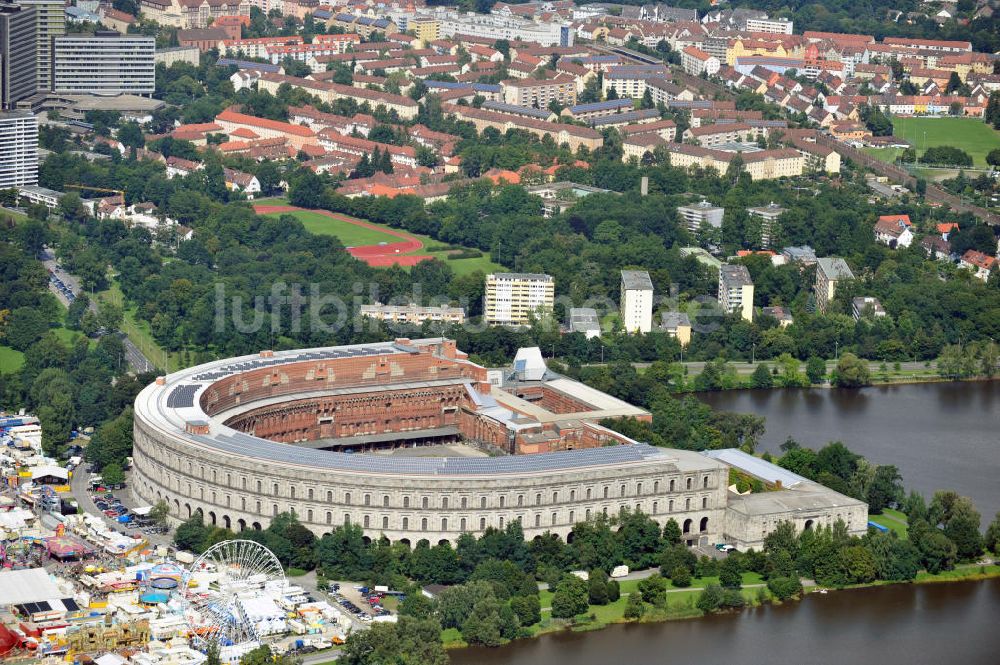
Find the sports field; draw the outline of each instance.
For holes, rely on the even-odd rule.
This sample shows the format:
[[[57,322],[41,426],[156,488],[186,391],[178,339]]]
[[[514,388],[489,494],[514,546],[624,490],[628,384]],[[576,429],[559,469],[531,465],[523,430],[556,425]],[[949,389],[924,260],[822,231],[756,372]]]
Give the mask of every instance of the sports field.
[[[982,120],[973,118],[893,117],[894,136],[905,139],[916,148],[918,155],[922,155],[927,148],[944,145],[959,148],[973,157],[974,165],[978,167],[986,167],[985,156],[992,150],[1000,147],[1000,133],[984,123]],[[879,150],[868,153],[886,161],[891,161],[895,159],[897,151]]]
[[[325,211],[291,209],[286,198],[274,197],[255,201],[254,206],[258,213],[275,217],[288,213],[300,220],[309,232],[321,235],[333,235],[349,248],[351,254],[375,267],[384,267],[395,264],[406,268],[428,258],[435,258],[447,262],[456,275],[468,274],[478,270],[486,273],[504,269],[500,265],[491,261],[488,256],[458,259],[450,258],[454,251],[428,248],[441,247],[442,243],[428,236],[392,228],[381,224]]]
[[[337,220],[317,212],[306,210],[299,210],[290,212],[276,213],[269,213],[269,216],[291,215],[301,221],[306,230],[317,235],[331,235],[336,237],[347,247],[355,247],[395,242],[400,239],[380,230],[364,226],[360,226]]]

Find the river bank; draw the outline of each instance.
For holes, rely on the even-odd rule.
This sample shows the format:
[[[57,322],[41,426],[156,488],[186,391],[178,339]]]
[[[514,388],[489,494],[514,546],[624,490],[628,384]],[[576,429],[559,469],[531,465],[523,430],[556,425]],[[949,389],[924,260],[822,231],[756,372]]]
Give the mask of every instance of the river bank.
[[[578,633],[600,631],[618,625],[649,624],[714,617],[719,614],[707,614],[696,607],[697,597],[707,585],[717,583],[717,578],[694,579],[692,587],[686,589],[668,588],[666,606],[660,609],[647,604],[645,613],[639,620],[623,617],[629,594],[636,593],[638,580],[623,581],[620,599],[605,606],[590,606],[588,611],[571,619],[554,619],[543,595],[542,621],[528,628],[529,634],[492,651],[501,651],[514,644],[560,633]],[[835,594],[848,591],[903,586],[938,585],[1000,579],[1000,564],[962,564],[951,571],[933,574],[923,571],[911,582],[878,581],[869,584],[853,585],[838,588],[809,585],[807,580],[801,597],[783,601],[778,600],[769,592],[759,575],[744,572],[744,580],[753,580],[750,584],[744,583],[741,593],[746,604],[743,609],[721,614],[739,614],[747,610],[764,606],[793,606],[810,594]],[[456,628],[442,631],[443,646],[454,653],[472,648],[462,640]]]
[[[1000,633],[990,629],[1000,611],[1000,578],[985,581],[942,584],[901,584],[808,595],[799,602],[762,606],[737,613],[713,615],[690,621],[616,624],[599,631],[580,633],[565,631],[534,639],[519,640],[499,649],[473,647],[448,651],[452,665],[548,665],[566,662],[575,665],[629,665],[655,662],[664,665],[743,662],[776,665],[840,665],[844,663],[878,663],[882,665],[937,665],[957,662],[966,665],[995,665]]]

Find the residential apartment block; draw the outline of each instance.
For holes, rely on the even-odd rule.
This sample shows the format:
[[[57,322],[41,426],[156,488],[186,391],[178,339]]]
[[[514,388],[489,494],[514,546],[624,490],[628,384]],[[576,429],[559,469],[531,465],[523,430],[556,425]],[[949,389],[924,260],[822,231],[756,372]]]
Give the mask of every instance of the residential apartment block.
[[[536,79],[531,77],[523,79],[510,79],[503,82],[504,102],[512,105],[542,109],[547,109],[552,102],[556,102],[564,106],[571,106],[576,104],[576,85],[575,80],[571,75],[560,74],[550,79]]]
[[[821,312],[826,312],[828,307],[834,296],[837,284],[841,281],[855,278],[848,265],[842,258],[834,257],[817,258],[817,268],[815,288],[816,309]]]
[[[55,69],[53,89],[57,93],[110,95],[125,94],[148,95],[155,91],[155,38],[139,35],[124,35],[110,31],[99,31],[92,34],[78,34],[59,36],[54,39],[54,55]]]
[[[652,327],[653,286],[647,271],[623,270],[621,276],[620,312],[624,330],[629,333],[649,333]]]
[[[762,248],[771,248],[778,230],[777,225],[777,220],[788,210],[771,201],[767,206],[747,208],[747,212],[752,218],[756,218],[760,220],[760,240]]]
[[[723,222],[725,209],[703,200],[697,203],[677,207],[677,212],[688,231],[695,235],[699,234],[702,227],[706,224],[714,228],[721,228]]]
[[[360,310],[361,316],[387,322],[419,325],[426,321],[451,324],[460,324],[465,322],[465,310],[459,307],[451,307],[447,305],[433,306],[420,306],[413,303],[405,305],[387,305],[377,302],[371,305],[361,305]]]
[[[718,299],[721,307],[728,313],[739,313],[742,318],[748,321],[753,321],[753,304],[754,286],[748,270],[744,265],[723,264],[719,270],[719,278]]]
[[[27,185],[36,185],[38,181],[38,119],[29,111],[15,111],[7,113],[0,113],[0,189],[7,189]]]
[[[721,64],[719,59],[694,46],[688,46],[681,51],[681,60],[684,71],[693,76],[699,76],[704,73],[709,76],[713,76],[718,74]]]
[[[531,316],[552,310],[554,303],[554,280],[550,275],[533,273],[490,273],[486,278],[484,301],[484,319],[486,323],[500,325],[529,325]]]

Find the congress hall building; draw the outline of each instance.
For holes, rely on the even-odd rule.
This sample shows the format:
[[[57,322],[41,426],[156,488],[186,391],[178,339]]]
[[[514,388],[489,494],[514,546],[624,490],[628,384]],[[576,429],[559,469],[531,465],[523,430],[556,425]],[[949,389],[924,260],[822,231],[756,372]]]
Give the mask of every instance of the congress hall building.
[[[662,525],[674,518],[690,545],[727,542],[741,548],[760,546],[766,533],[786,519],[803,529],[844,520],[852,533],[863,533],[867,525],[866,505],[750,456],[708,454],[649,446],[600,425],[603,419],[628,417],[649,421],[649,412],[549,370],[537,348],[519,350],[512,368],[488,369],[475,364],[448,339],[437,338],[288,351],[264,351],[256,355],[215,361],[158,378],[141,392],[135,402],[132,492],[144,503],[167,502],[172,520],[184,520],[200,510],[207,522],[238,531],[265,528],[273,516],[290,511],[318,535],[346,522],[361,526],[367,537],[410,543],[454,541],[464,532],[478,533],[519,521],[528,539],[550,531],[569,541],[575,524],[602,514],[615,516],[623,509],[640,510]],[[728,487],[731,466],[762,479],[771,492],[740,496]]]

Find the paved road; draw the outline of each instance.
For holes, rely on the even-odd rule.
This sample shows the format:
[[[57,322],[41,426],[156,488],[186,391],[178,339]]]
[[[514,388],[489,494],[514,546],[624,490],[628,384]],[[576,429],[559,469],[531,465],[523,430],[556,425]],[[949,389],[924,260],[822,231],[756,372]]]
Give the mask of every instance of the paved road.
[[[51,249],[45,248],[42,253],[42,261],[46,268],[51,271],[52,276],[59,279],[71,292],[77,298],[83,291],[78,279],[74,276],[60,267]],[[122,331],[117,332],[122,340],[127,362],[132,370],[137,373],[152,372],[156,370],[155,366]],[[66,306],[70,306],[70,300],[57,286],[54,280],[50,279],[49,288],[60,301]],[[98,311],[95,301],[91,300],[89,306],[90,311],[97,315]]]

